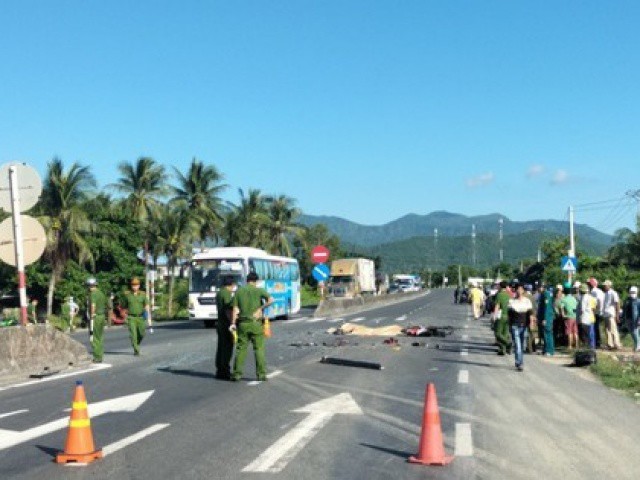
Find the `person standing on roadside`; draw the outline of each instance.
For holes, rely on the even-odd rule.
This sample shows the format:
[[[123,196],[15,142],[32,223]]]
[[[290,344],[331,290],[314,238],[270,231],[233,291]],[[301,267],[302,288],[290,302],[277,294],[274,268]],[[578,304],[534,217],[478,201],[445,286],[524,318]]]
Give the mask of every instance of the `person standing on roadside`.
[[[594,277],[590,277],[587,282],[590,287],[590,293],[597,301],[597,305],[595,313],[595,322],[594,327],[596,348],[601,348],[601,326],[604,322],[604,293],[598,286],[598,281]]]
[[[511,298],[507,289],[508,285],[506,281],[502,281],[500,284],[500,291],[496,294],[496,298],[494,310],[495,322],[495,335],[498,346],[498,350],[497,354],[502,356],[511,353],[511,342],[509,334],[509,315],[508,311],[509,301]]]
[[[478,320],[482,314],[485,295],[483,291],[478,287],[477,283],[473,282],[471,286],[469,297],[472,308],[474,320]]]
[[[634,344],[634,352],[640,351],[639,340],[640,306],[640,301],[638,298],[638,289],[635,285],[629,288],[629,295],[623,306],[623,317],[632,336]]]
[[[603,306],[603,313],[607,338],[607,347],[612,350],[616,350],[622,347],[621,346],[618,329],[618,321],[620,313],[620,302],[618,293],[612,288],[612,282],[609,280],[605,280],[603,284],[604,297]]]
[[[87,302],[87,311],[90,321],[90,327],[92,330],[92,339],[93,363],[101,363],[103,359],[104,347],[104,332],[106,320],[105,314],[107,309],[107,299],[103,292],[97,288],[97,281],[94,277],[90,277],[86,283],[89,290]]]
[[[28,321],[34,324],[38,323],[37,311],[38,305],[38,300],[36,297],[32,297],[29,302],[27,307],[27,311]]]
[[[146,295],[140,288],[140,281],[137,277],[133,277],[130,282],[131,290],[126,292],[123,298],[122,307],[127,309],[127,321],[129,329],[131,341],[135,356],[140,356],[140,351],[139,346],[145,335],[145,313],[150,326],[151,324],[151,315]]]
[[[230,364],[233,352],[234,344],[234,338],[233,333],[230,329],[233,310],[233,296],[236,285],[236,281],[234,277],[230,276],[224,276],[222,288],[220,288],[216,297],[216,301],[218,318],[216,324],[217,334],[216,369],[216,378],[223,380],[231,380],[231,375]]]
[[[596,349],[594,328],[595,322],[595,312],[597,308],[597,300],[589,292],[588,285],[584,284],[579,287],[581,295],[580,297],[578,310],[580,312],[578,316],[580,320],[580,325],[579,323],[581,341],[585,344],[589,345],[591,349]]]
[[[532,304],[533,308],[533,317],[529,322],[527,326],[527,334],[526,353],[535,353],[537,350],[536,339],[538,332],[538,328],[537,324],[534,320],[537,310],[537,302],[533,293],[533,286],[530,284],[524,284],[524,296],[528,298]]]
[[[556,316],[556,313],[554,305],[554,301],[555,301],[552,288],[550,286],[543,294],[541,301],[543,304],[542,316],[537,318],[541,321],[544,332],[544,354],[547,356],[551,356],[555,354],[554,324]]]
[[[233,311],[230,331],[237,331],[238,337],[233,373],[231,379],[238,382],[242,377],[244,364],[249,342],[253,344],[256,366],[256,373],[258,381],[266,381],[266,364],[264,344],[264,331],[263,324],[264,310],[275,301],[264,288],[258,288],[256,284],[259,278],[255,272],[250,272],[247,276],[247,285],[238,288],[233,299]]]
[[[576,318],[577,316],[576,310],[578,305],[577,300],[572,293],[573,289],[572,285],[568,281],[564,287],[564,296],[562,299],[560,304],[565,327],[565,333],[567,337],[567,345],[569,349],[577,348],[578,340],[578,334]]]
[[[523,371],[523,364],[524,360],[523,351],[527,344],[528,326],[535,318],[533,305],[530,299],[526,296],[524,287],[520,284],[515,288],[515,298],[511,299],[508,304],[508,316],[515,356],[515,366],[518,371]]]

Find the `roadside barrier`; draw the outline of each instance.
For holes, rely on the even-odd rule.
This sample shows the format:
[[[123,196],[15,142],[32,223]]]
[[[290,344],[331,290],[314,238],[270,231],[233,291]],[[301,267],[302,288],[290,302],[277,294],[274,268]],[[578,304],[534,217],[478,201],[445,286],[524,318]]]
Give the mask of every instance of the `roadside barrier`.
[[[73,462],[81,464],[86,464],[103,457],[102,450],[96,450],[94,444],[87,407],[87,402],[82,381],[77,381],[74,394],[67,436],[64,451],[56,456],[56,462],[60,464]]]
[[[409,457],[408,462],[426,465],[438,465],[443,466],[448,464],[452,461],[454,457],[445,454],[440,418],[435,387],[433,383],[429,383],[425,392],[425,404],[423,413],[422,428],[417,457],[413,456]]]

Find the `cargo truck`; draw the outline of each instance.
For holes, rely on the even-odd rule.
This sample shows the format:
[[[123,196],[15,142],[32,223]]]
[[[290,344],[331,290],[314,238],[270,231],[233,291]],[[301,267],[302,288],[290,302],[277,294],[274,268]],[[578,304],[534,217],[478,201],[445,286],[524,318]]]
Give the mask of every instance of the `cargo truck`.
[[[375,294],[376,290],[375,271],[375,265],[373,260],[362,258],[337,259],[331,263],[330,276],[328,287],[329,296],[352,298],[359,295],[368,294]]]

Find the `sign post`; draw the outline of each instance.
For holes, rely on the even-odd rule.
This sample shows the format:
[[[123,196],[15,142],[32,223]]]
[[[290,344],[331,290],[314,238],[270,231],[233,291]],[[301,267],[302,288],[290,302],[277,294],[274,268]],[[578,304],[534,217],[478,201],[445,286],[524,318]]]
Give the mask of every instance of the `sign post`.
[[[318,245],[312,249],[311,254],[311,259],[314,264],[325,263],[328,261],[330,254],[329,250],[325,246],[321,245]]]
[[[12,163],[0,167],[0,190],[9,190],[9,195],[0,195],[0,207],[7,211],[11,211],[13,232],[15,262],[11,262],[17,268],[18,278],[18,287],[20,302],[20,314],[22,326],[28,324],[25,266],[25,254],[23,242],[22,220],[27,217],[21,217],[20,212],[27,210],[36,204],[42,190],[42,184],[36,171],[24,164]],[[20,190],[25,190],[23,202],[21,200]],[[22,180],[19,184],[19,176]],[[37,258],[42,254],[41,250]]]

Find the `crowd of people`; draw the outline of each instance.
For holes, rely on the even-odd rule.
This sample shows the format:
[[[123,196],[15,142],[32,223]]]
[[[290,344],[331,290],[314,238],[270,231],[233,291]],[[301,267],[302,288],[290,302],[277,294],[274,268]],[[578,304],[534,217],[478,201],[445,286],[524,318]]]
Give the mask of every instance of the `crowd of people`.
[[[515,366],[518,371],[523,371],[524,353],[540,353],[549,356],[555,355],[555,344],[565,345],[570,351],[580,348],[617,350],[621,348],[620,334],[627,332],[632,336],[634,352],[640,351],[639,339],[640,303],[637,286],[630,286],[625,302],[621,302],[620,296],[610,280],[605,280],[601,287],[596,278],[591,277],[584,284],[578,281],[555,285],[539,285],[524,284],[517,281],[495,283],[486,291],[474,282],[465,290],[464,301],[461,289],[454,292],[454,301],[458,303],[463,301],[471,304],[474,320],[489,313],[498,349],[497,355],[515,354]]]

